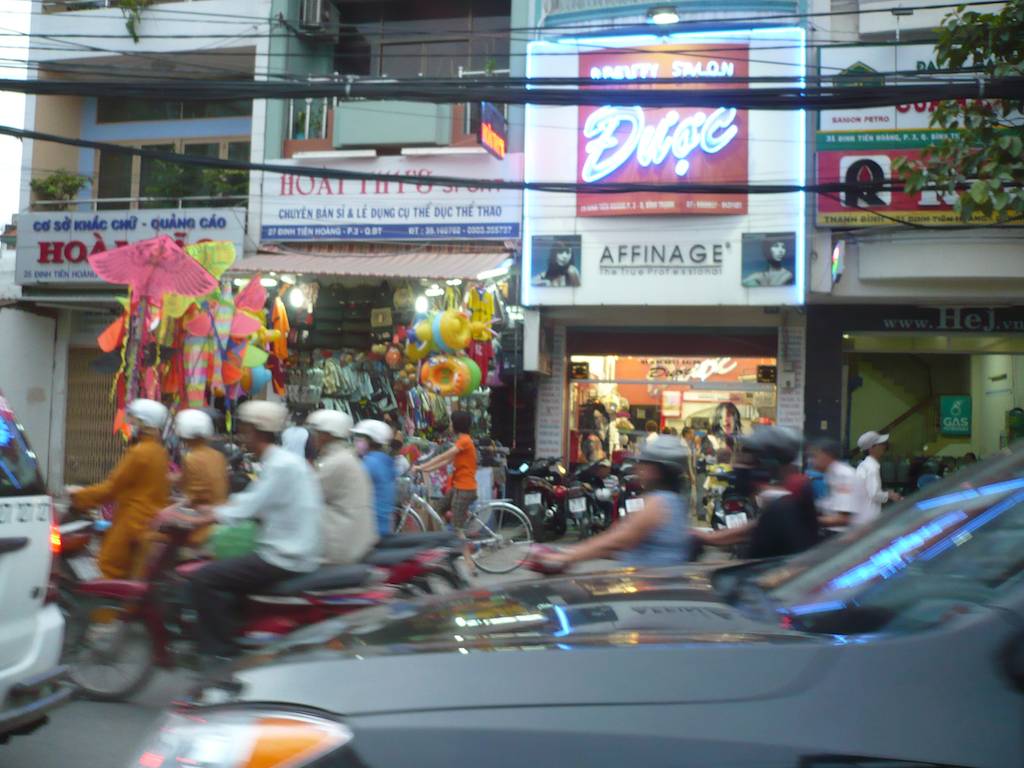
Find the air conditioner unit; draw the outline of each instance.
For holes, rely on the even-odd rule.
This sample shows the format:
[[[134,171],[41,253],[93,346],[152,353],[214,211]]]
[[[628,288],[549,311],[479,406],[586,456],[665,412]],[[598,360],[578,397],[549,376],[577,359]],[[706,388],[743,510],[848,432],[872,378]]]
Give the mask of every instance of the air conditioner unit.
[[[305,32],[316,37],[325,38],[335,38],[339,31],[340,19],[338,9],[331,0],[301,0],[299,12],[299,25]]]

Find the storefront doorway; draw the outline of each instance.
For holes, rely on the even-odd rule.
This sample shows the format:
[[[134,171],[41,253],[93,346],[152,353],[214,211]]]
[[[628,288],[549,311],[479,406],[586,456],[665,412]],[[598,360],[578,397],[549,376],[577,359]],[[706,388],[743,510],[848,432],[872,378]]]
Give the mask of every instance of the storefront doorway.
[[[681,434],[686,427],[693,428],[703,451],[710,454],[732,446],[735,439],[757,424],[773,424],[776,418],[776,359],[772,357],[648,357],[621,355],[594,356],[574,355],[570,358],[570,404],[569,413],[570,463],[588,463],[605,457],[617,462],[636,451],[649,432]]]
[[[852,452],[859,436],[870,429],[891,434],[891,447],[883,468],[883,480],[902,486],[913,485],[920,474],[943,474],[950,469],[989,455],[1020,437],[1017,410],[1024,406],[1024,340],[1015,335],[866,333],[845,333],[843,338],[844,358],[844,442]]]

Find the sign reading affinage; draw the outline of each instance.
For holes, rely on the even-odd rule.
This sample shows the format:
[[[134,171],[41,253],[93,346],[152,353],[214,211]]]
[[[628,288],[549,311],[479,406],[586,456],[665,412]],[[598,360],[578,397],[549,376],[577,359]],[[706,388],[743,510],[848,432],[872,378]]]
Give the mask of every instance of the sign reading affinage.
[[[88,262],[88,256],[134,242],[166,234],[182,246],[205,241],[229,241],[234,244],[239,259],[243,254],[246,210],[239,208],[203,208],[199,209],[162,209],[86,212],[19,213],[16,259],[16,281],[19,285],[93,283],[103,282],[95,274]]]
[[[422,181],[320,179],[288,173],[267,174],[264,184],[261,236],[262,241],[321,241],[411,239],[421,240],[484,239],[504,240],[519,237],[523,193],[485,185],[465,187],[433,182],[431,177],[445,177],[509,181],[521,179],[521,155],[508,155],[502,160],[483,154],[362,158],[346,158],[328,163],[305,160],[284,162],[280,165],[314,165],[364,173],[414,177]]]
[[[748,166],[748,124],[746,112],[732,108],[647,108],[636,106],[580,106],[578,121],[578,180],[584,184],[599,182],[666,184],[689,182],[746,182]],[[749,66],[748,44],[732,42],[718,45],[666,45],[624,50],[615,48],[579,53],[579,76],[593,81],[646,89],[700,89],[722,85],[702,79],[717,78],[733,87],[746,87]],[[577,213],[582,216],[600,216],[706,214],[746,214],[748,200],[745,193],[718,194],[645,192],[624,194],[577,194]],[[679,84],[645,84],[645,80],[672,79]]]

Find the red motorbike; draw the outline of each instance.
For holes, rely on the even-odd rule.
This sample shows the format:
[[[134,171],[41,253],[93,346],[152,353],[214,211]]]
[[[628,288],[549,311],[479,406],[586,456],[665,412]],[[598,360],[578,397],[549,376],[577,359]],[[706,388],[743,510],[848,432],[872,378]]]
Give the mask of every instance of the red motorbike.
[[[137,580],[97,579],[81,583],[75,589],[83,619],[69,645],[73,649],[69,661],[73,681],[91,698],[104,701],[125,700],[145,686],[156,667],[188,666],[196,661],[196,614],[191,605],[187,575],[206,563],[194,560],[180,564],[180,556],[192,529],[165,526],[163,540],[150,544],[143,577]],[[461,551],[461,541],[446,532],[389,537],[360,564],[327,567],[277,583],[259,595],[247,595],[240,607],[240,629],[235,641],[245,650],[257,649],[309,624],[396,599],[436,591],[439,585],[457,590],[467,586],[453,564]]]

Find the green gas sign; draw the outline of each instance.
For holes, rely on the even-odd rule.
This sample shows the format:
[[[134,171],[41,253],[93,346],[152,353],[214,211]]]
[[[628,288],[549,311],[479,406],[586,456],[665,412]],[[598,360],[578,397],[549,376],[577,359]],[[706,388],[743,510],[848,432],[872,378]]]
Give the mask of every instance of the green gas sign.
[[[967,437],[971,436],[971,425],[972,405],[970,396],[956,395],[942,395],[940,399],[940,434],[944,436]]]

